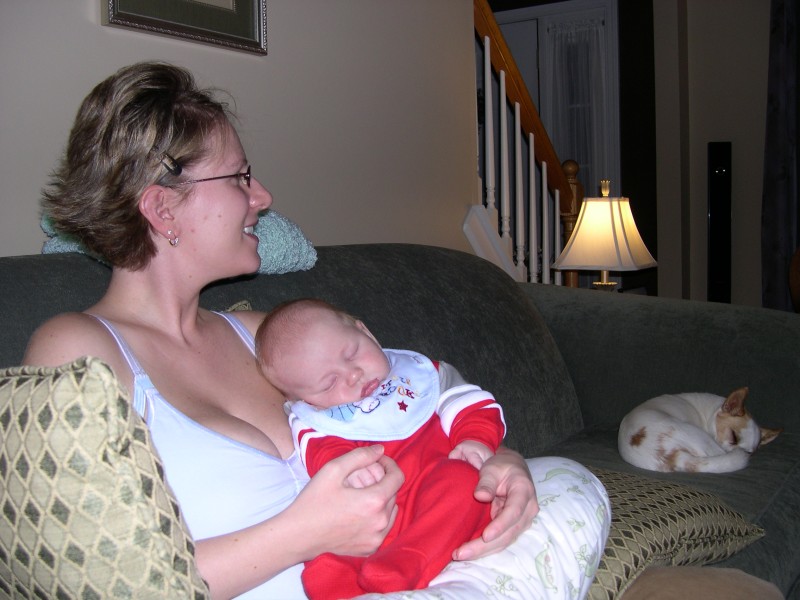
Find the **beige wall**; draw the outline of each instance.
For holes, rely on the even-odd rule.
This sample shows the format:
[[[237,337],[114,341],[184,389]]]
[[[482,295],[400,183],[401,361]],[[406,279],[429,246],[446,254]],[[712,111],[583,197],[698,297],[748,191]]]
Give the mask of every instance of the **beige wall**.
[[[476,193],[475,75],[471,1],[459,0],[267,0],[269,56],[263,57],[100,25],[100,0],[0,0],[0,255],[39,253],[44,237],[39,227],[38,195],[62,149],[79,102],[94,84],[124,64],[146,59],[165,59],[191,68],[203,83],[227,89],[236,98],[243,140],[257,177],[274,193],[276,209],[299,223],[315,244],[371,242],[418,242],[468,250],[460,223]]]
[[[460,221],[476,193],[474,61],[471,2],[467,0],[268,0],[268,56],[262,57],[100,25],[100,0],[40,0],[24,2],[0,2],[0,255],[39,253],[44,237],[39,228],[38,194],[62,149],[77,105],[92,85],[123,64],[156,57],[189,66],[203,83],[229,89],[237,100],[243,138],[256,174],[274,193],[277,209],[298,222],[316,244],[392,241],[426,243],[468,250]],[[705,299],[706,189],[705,154],[708,141],[733,141],[733,301],[760,305],[760,216],[768,49],[769,3],[764,0],[653,0],[655,21],[658,160],[659,284],[661,295]]]
[[[769,2],[761,0],[653,0],[655,33],[658,193],[659,295],[706,299],[706,224],[707,196],[706,155],[708,141],[732,141],[732,302],[740,304],[761,305],[760,230],[769,34]]]

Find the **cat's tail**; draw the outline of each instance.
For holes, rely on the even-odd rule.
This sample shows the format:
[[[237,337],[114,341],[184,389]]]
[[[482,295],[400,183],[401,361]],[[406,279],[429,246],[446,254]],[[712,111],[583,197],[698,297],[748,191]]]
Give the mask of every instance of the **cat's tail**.
[[[750,458],[750,454],[740,448],[734,448],[733,450],[718,455],[698,457],[684,450],[680,450],[676,452],[674,458],[675,470],[679,471],[690,472],[725,473],[739,470],[746,467]]]

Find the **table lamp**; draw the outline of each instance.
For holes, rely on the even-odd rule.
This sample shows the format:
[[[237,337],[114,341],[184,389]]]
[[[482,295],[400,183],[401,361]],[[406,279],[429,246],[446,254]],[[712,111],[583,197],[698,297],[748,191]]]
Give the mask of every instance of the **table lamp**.
[[[600,280],[593,282],[593,288],[612,291],[618,283],[608,280],[609,271],[631,271],[656,266],[656,262],[645,246],[634,221],[628,197],[609,197],[610,180],[601,180],[602,197],[584,198],[574,230],[561,254],[553,264],[554,268],[562,270],[600,270]]]

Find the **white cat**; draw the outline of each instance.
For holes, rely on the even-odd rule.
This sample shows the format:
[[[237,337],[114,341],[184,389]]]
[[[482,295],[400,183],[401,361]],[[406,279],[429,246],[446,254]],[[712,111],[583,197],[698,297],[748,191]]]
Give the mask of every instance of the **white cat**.
[[[632,410],[621,422],[618,437],[618,448],[623,460],[643,469],[666,472],[676,471],[722,473],[743,469],[747,464],[750,456],[757,448],[774,440],[783,429],[760,428],[743,405],[749,389],[745,387],[733,391],[727,398],[706,393],[667,394],[650,399]]]

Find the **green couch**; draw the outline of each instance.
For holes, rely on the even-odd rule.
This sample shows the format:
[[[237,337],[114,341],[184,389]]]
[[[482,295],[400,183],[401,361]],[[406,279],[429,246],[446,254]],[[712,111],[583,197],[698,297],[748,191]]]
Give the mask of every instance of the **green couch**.
[[[736,568],[774,583],[787,598],[800,598],[800,522],[795,511],[800,505],[800,350],[800,316],[770,310],[516,283],[491,264],[465,253],[420,245],[379,244],[319,247],[317,265],[311,270],[280,275],[259,275],[213,285],[203,292],[203,305],[221,310],[245,300],[261,311],[289,298],[315,296],[324,298],[361,317],[386,347],[409,347],[454,364],[466,378],[493,392],[505,409],[509,431],[506,443],[526,456],[563,455],[592,467],[608,488],[614,517],[612,532],[590,598],[617,598],[648,565],[712,564]],[[744,384],[750,387],[749,407],[762,424],[786,429],[774,443],[755,453],[747,470],[724,475],[649,473],[625,464],[616,451],[616,427],[625,413],[649,397],[669,392],[702,391],[724,394]],[[20,365],[27,339],[38,324],[56,313],[86,309],[102,295],[110,275],[108,268],[81,254],[0,257],[0,368]],[[47,466],[55,472],[54,460],[24,461],[0,454],[0,596],[23,595],[23,579],[40,564],[55,571],[61,558],[55,550],[37,551],[37,532],[27,534],[26,550],[12,533],[42,522],[40,511],[16,505],[11,496]],[[74,411],[69,392],[53,392],[64,375],[6,369],[0,379],[0,432],[7,447],[10,432],[27,444],[33,409],[56,395]],[[109,411],[114,417],[113,451],[103,450],[104,462],[130,461],[127,439],[148,451],[146,434],[125,409],[125,394],[116,388],[115,378],[92,361],[68,368],[72,389],[97,376],[113,410],[98,408],[97,417],[107,430]],[[191,563],[191,541],[182,529],[177,506],[169,519],[170,495],[167,487],[158,500],[167,510],[155,519],[156,534],[165,536],[162,565],[146,583],[155,590],[171,585],[201,586]],[[145,510],[159,484],[157,456],[153,476],[141,477]],[[19,400],[24,385],[36,389],[44,379],[51,385],[32,400]],[[185,582],[170,583],[171,572],[178,568]],[[84,566],[98,548],[92,547],[79,557]],[[6,408],[15,397],[16,413]]]

